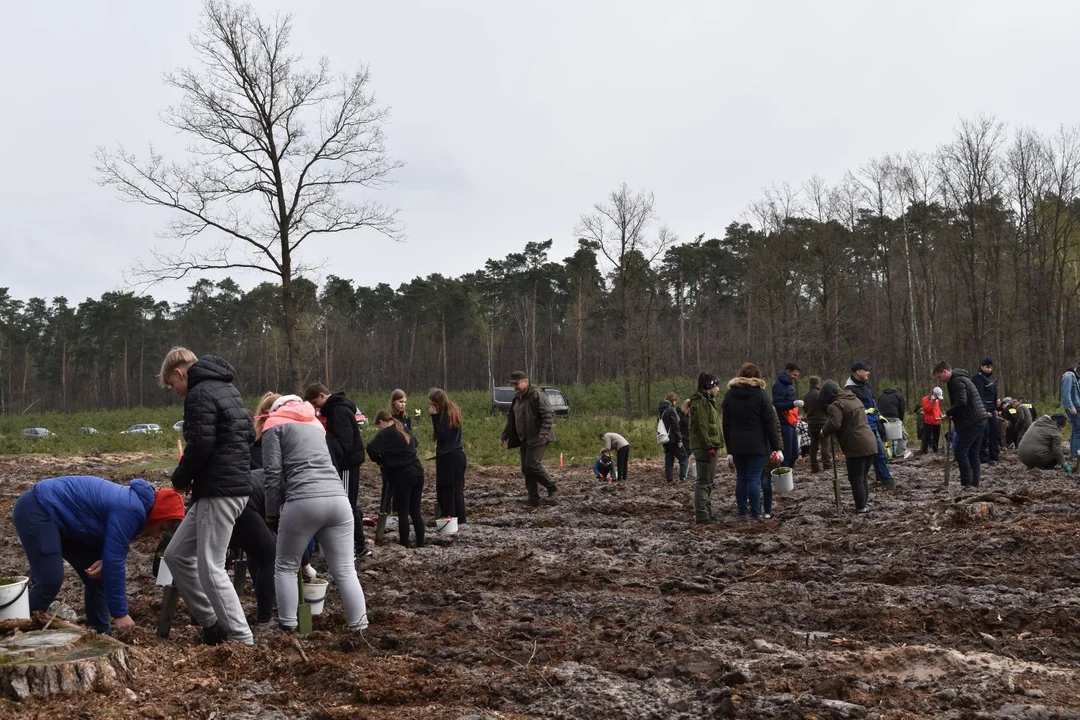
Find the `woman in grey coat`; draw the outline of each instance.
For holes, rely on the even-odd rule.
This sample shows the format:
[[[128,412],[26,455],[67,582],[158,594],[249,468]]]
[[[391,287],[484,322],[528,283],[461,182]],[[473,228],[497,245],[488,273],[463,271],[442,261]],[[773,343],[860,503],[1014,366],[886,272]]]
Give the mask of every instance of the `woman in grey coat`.
[[[298,588],[297,575],[304,550],[313,536],[318,540],[343,604],[350,630],[362,630],[368,626],[365,597],[354,565],[354,515],[340,477],[333,465],[325,439],[325,432],[315,415],[314,408],[293,394],[274,399],[267,413],[259,413],[257,429],[261,438],[266,492],[266,511],[268,522],[278,518],[277,551],[275,565],[275,583],[278,606],[278,623],[283,630],[294,631],[297,626]],[[274,396],[264,396],[261,408]]]

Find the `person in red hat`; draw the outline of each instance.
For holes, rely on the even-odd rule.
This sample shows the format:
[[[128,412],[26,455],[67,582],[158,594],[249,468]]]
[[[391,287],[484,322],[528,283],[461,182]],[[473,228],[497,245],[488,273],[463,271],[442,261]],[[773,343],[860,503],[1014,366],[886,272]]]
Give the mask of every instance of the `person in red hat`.
[[[95,476],[67,476],[42,480],[18,499],[13,510],[14,525],[29,563],[31,583],[29,598],[30,612],[46,612],[63,584],[65,559],[83,581],[86,624],[98,632],[109,633],[110,627],[120,630],[132,629],[136,624],[129,614],[126,593],[126,558],[132,541],[138,534],[155,535],[175,529],[186,514],[183,499],[175,490],[156,490],[146,480],[135,479],[125,486]]]

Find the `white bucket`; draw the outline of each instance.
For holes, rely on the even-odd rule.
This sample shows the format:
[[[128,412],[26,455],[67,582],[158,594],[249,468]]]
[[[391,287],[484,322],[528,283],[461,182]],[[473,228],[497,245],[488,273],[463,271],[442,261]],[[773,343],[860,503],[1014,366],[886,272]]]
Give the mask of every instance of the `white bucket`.
[[[885,434],[886,441],[898,441],[903,440],[904,430],[903,422],[897,419],[882,418],[882,422]]]
[[[0,620],[23,619],[30,619],[28,582],[29,578],[25,576],[17,576],[10,579],[15,581],[9,584],[0,585]]]
[[[317,578],[315,580],[303,582],[304,601],[311,606],[311,614],[314,616],[322,613],[326,596],[328,589],[328,580]]]
[[[778,467],[771,471],[773,486],[774,491],[780,493],[789,493],[793,491],[794,487],[794,474],[792,469],[787,467]]]
[[[156,584],[160,586],[166,587],[173,584],[173,577],[167,564],[162,557],[159,562],[158,572],[156,578]]]
[[[447,518],[440,518],[436,520],[436,524],[437,532],[442,535],[452,535],[458,533],[458,519],[455,517],[451,517]]]

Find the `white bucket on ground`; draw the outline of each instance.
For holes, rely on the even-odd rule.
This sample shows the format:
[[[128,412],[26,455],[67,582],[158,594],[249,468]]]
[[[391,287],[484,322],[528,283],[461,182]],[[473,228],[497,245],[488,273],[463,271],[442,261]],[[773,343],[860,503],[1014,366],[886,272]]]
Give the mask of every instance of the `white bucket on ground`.
[[[21,619],[30,619],[28,582],[29,578],[25,576],[17,576],[10,579],[15,582],[0,586],[0,620]]]
[[[455,517],[449,517],[447,518],[440,518],[436,520],[436,524],[437,532],[442,535],[450,535],[458,533],[458,519]]]
[[[311,614],[314,616],[322,613],[328,589],[328,580],[317,578],[315,580],[303,582],[304,601],[311,606]]]
[[[789,493],[793,491],[794,485],[794,473],[792,469],[787,467],[778,467],[771,471],[773,487],[774,491],[780,493]]]
[[[885,434],[886,441],[899,441],[904,439],[904,427],[903,422],[897,419],[882,418],[882,422]]]

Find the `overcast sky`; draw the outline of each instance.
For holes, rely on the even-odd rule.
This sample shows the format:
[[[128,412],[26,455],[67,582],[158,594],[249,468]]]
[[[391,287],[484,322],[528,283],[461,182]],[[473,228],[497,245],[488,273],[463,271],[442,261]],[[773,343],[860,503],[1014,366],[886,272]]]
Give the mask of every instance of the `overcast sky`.
[[[330,259],[325,271],[365,284],[398,283],[436,271],[453,277],[522,248],[527,241],[554,239],[553,260],[573,253],[576,219],[621,182],[654,191],[659,218],[685,241],[700,233],[719,235],[770,182],[799,184],[816,173],[830,182],[881,153],[933,148],[949,139],[959,117],[984,113],[1049,132],[1080,120],[1080,97],[1071,83],[1080,62],[1080,3],[1064,2],[671,2],[358,2],[346,0],[256,0],[258,11],[294,14],[293,46],[312,61],[325,54],[337,71],[368,63],[378,99],[393,109],[386,131],[388,150],[407,164],[379,199],[400,209],[408,240],[398,244],[371,233],[332,238],[308,245],[305,260]],[[165,211],[126,204],[94,182],[92,152],[101,145],[143,150],[150,141],[174,157],[184,146],[157,114],[178,97],[161,83],[162,72],[195,64],[188,38],[198,24],[200,2],[64,1],[4,3],[0,15],[1,106],[0,117],[0,284],[18,298],[64,296],[73,302],[124,287],[123,271],[148,255],[168,217]],[[193,279],[151,288],[154,297],[181,300]],[[251,274],[234,276],[246,288],[265,278]]]

